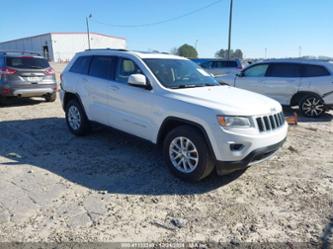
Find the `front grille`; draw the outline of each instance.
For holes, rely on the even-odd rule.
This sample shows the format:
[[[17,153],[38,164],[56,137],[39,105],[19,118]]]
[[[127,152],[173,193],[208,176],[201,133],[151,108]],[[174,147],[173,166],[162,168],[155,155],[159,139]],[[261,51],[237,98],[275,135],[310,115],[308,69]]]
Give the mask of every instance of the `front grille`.
[[[273,114],[268,116],[264,116],[256,118],[257,125],[260,132],[265,132],[277,129],[283,125],[285,121],[283,112],[279,112],[281,113]]]

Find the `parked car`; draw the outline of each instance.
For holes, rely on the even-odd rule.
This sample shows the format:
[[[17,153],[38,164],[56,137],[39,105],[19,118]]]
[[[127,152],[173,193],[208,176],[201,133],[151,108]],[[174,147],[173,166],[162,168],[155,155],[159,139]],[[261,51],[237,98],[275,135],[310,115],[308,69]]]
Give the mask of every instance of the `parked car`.
[[[226,75],[234,75],[240,72],[242,68],[242,63],[238,60],[227,60],[212,58],[214,59],[192,59],[192,62],[193,61],[203,68],[209,73],[210,73],[215,76]]]
[[[196,181],[207,177],[215,167],[219,174],[227,174],[267,159],[279,149],[287,136],[287,125],[284,119],[281,105],[276,101],[261,95],[228,86],[221,86],[217,81],[201,68],[189,60],[178,56],[154,53],[144,53],[110,49],[100,50],[95,49],[78,53],[67,66],[61,76],[61,95],[62,104],[66,114],[66,120],[69,130],[74,134],[80,136],[86,134],[90,129],[91,122],[96,122],[142,138],[156,144],[162,145],[165,161],[173,173],[182,178]]]
[[[44,97],[46,101],[51,102],[56,100],[57,85],[54,71],[50,66],[47,60],[38,54],[30,52],[0,52],[0,101],[3,102],[10,97]]]
[[[279,101],[282,105],[291,106],[298,106],[303,115],[309,117],[317,117],[333,107],[333,63],[327,61],[293,60],[272,60],[258,63],[245,68],[241,73],[235,76],[225,76],[217,77],[217,80],[222,83],[260,93]]]

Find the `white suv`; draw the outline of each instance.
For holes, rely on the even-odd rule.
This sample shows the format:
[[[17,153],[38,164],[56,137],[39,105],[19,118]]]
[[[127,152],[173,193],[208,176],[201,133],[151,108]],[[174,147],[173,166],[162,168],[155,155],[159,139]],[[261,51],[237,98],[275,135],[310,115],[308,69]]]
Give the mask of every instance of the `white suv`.
[[[89,129],[91,122],[97,122],[139,137],[156,144],[162,145],[165,159],[171,171],[180,177],[189,180],[200,180],[207,176],[216,168],[219,174],[227,174],[237,170],[244,169],[248,166],[268,158],[281,147],[287,136],[287,125],[284,119],[281,105],[276,101],[261,95],[232,87],[219,85],[217,81],[193,62],[182,57],[164,54],[135,52],[120,50],[103,49],[105,50],[91,50],[78,53],[68,65],[62,74],[61,97],[69,130],[76,135],[85,135]]]
[[[216,79],[221,83],[225,83],[229,85],[260,93],[277,100],[283,105],[292,106],[298,106],[304,116],[315,117],[322,115],[327,110],[333,107],[333,62],[314,60],[292,60],[274,60],[261,62],[250,66],[242,71],[239,75],[233,76],[221,76]]]

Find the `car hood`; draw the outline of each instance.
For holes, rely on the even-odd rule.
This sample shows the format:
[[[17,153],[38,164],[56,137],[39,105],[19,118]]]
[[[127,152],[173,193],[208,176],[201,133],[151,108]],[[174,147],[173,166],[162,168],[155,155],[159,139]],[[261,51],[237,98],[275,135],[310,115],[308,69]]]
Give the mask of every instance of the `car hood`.
[[[228,115],[242,115],[246,116],[263,115],[274,113],[282,111],[281,105],[276,101],[268,97],[249,91],[228,86],[216,86],[214,87],[205,87],[191,88],[172,90],[169,92],[168,97],[169,97],[185,102],[216,110],[218,113]]]

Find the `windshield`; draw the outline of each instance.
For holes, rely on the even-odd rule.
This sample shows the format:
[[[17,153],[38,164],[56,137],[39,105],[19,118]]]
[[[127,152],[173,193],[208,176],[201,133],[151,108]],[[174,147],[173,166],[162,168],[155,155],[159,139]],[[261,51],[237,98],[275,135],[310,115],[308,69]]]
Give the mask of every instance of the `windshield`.
[[[212,86],[219,86],[219,83],[205,71],[193,62],[188,60],[172,59],[145,59],[144,61],[163,86],[174,89],[185,88],[197,87]]]
[[[30,57],[26,57],[22,56],[24,57],[7,57],[6,63],[7,61],[7,66],[16,68],[29,69],[44,69],[49,67],[49,64],[47,60],[42,58]]]

